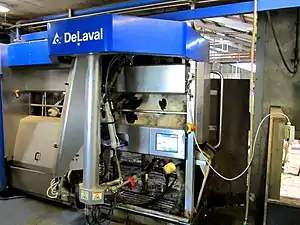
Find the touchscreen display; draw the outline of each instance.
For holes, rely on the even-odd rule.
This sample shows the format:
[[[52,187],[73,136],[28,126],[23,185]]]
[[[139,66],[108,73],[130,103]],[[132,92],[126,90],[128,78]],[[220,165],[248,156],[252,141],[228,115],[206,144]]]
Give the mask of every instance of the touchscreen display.
[[[156,150],[159,151],[175,153],[179,152],[178,151],[178,136],[175,134],[167,134],[157,133],[156,136]]]

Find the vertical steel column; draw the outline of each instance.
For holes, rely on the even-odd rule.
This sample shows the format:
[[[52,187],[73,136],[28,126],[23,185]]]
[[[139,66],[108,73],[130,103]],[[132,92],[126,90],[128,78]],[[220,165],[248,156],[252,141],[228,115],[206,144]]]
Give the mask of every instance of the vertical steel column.
[[[195,164],[194,145],[194,141],[193,134],[189,134],[187,140],[187,157],[185,169],[185,215],[187,218],[191,218],[193,214],[194,210],[194,189],[195,169]]]
[[[20,32],[20,28],[18,26],[16,29],[16,33],[15,37],[16,35],[16,39],[18,42],[21,38]]]
[[[98,145],[100,136],[100,129],[99,125],[100,116],[99,112],[100,108],[101,90],[101,84],[100,63],[100,56],[91,54],[87,56],[88,60],[88,65],[86,77],[85,94],[85,105],[86,109],[85,118],[84,148],[84,150],[83,188],[87,190],[91,190],[98,186],[99,182],[99,169],[98,171],[100,149],[100,145]]]
[[[188,78],[191,82],[189,87],[187,103],[187,123],[191,123],[197,126],[195,133],[198,143],[202,143],[209,139],[209,121],[210,113],[209,115],[210,105],[210,65],[207,63],[190,61],[190,65],[191,65]],[[193,134],[189,134],[186,142],[187,154],[185,177],[185,217],[191,218],[194,212],[195,207],[194,202],[194,185],[195,175],[196,158],[200,159],[201,158],[195,151],[195,142]]]
[[[193,214],[194,206],[194,184],[195,164],[194,145],[194,141],[193,134],[189,134],[186,142],[187,154],[187,158],[185,168],[185,202],[184,206],[185,214],[186,217],[190,219]],[[186,72],[189,74],[188,79],[192,81],[190,84],[188,93],[187,98],[187,123],[189,123],[194,124],[195,122],[195,86],[195,79],[197,79],[196,72],[196,67],[195,62],[191,61],[190,64],[191,66],[189,71]]]
[[[5,191],[6,189],[6,183],[5,160],[5,156],[4,141],[4,137],[3,120],[3,107],[2,96],[3,98],[2,91],[2,86],[3,78],[1,73],[0,76],[0,192]]]

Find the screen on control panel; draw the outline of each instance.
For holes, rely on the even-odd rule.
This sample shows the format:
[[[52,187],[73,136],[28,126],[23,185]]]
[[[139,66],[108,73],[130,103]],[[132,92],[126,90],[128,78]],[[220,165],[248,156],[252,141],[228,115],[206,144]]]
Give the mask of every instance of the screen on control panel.
[[[174,153],[178,153],[178,136],[175,134],[167,134],[157,133],[156,136],[156,150],[159,151]]]

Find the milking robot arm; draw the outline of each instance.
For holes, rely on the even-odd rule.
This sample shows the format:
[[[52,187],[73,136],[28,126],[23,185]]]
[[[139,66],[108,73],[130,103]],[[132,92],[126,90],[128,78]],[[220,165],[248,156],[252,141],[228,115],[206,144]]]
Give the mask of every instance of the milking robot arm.
[[[110,147],[113,149],[115,149],[120,146],[120,144],[119,140],[117,136],[115,124],[114,118],[111,110],[113,106],[111,102],[112,101],[106,101],[104,105],[105,115],[105,121],[107,124],[109,133],[110,141]]]

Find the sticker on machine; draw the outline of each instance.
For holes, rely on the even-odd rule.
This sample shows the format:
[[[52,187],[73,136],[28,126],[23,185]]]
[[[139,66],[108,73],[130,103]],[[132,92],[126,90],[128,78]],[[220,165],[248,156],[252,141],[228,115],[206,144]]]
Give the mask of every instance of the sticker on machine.
[[[88,192],[83,190],[81,190],[81,199],[84,200],[88,201]]]
[[[102,193],[100,192],[94,192],[93,195],[93,200],[101,200],[102,198]]]

